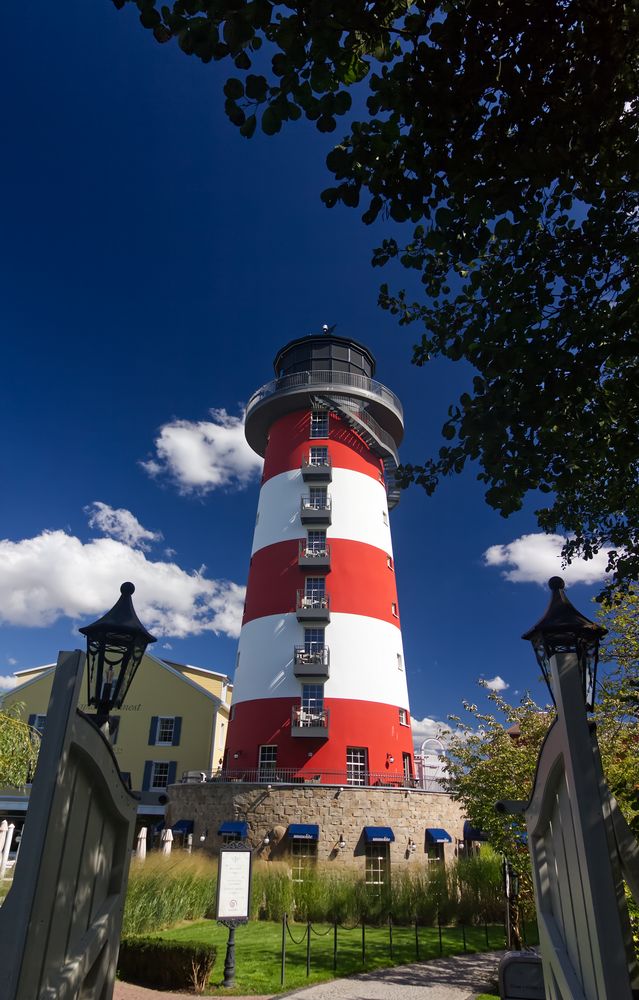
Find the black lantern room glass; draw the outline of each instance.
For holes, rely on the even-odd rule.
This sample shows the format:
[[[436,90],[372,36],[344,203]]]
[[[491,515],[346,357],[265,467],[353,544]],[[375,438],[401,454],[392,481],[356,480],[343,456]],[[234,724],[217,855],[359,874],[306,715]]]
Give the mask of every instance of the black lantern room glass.
[[[87,638],[88,705],[95,707],[99,719],[105,719],[113,708],[121,707],[136,671],[148,645],[156,640],[145,628],[139,620],[133,606],[131,597],[135,590],[133,583],[122,583],[120,598],[109,612],[97,621],[78,630]]]
[[[585,706],[588,711],[592,711],[594,707],[599,646],[602,637],[607,633],[607,629],[592,622],[576,610],[565,594],[565,583],[560,577],[554,577],[549,580],[551,599],[544,615],[534,627],[521,637],[531,641],[535,654],[554,703],[556,704],[549,661],[553,655],[564,653],[575,653],[577,657]]]

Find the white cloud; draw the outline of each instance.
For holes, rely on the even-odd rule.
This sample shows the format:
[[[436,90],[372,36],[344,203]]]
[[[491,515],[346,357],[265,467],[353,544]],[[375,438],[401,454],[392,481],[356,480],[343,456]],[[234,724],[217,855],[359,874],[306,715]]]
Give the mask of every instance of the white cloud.
[[[144,552],[111,538],[95,539],[87,543],[58,529],[18,541],[0,540],[0,620],[13,625],[44,627],[65,616],[87,622],[108,610],[118,597],[120,584],[127,579],[136,585],[134,603],[141,620],[155,635],[182,637],[210,631],[236,637],[240,629],[245,588],[230,581],[210,579],[205,574],[205,566],[197,571],[186,571],[173,562],[151,561]]]
[[[7,656],[7,661],[10,666],[14,666],[18,664],[18,660],[14,657],[9,656],[8,658]]]
[[[145,549],[149,548],[149,543],[160,541],[163,537],[161,532],[154,532],[144,528],[134,515],[129,511],[123,508],[115,509],[100,501],[95,501],[83,509],[88,516],[89,526],[130,546]]]
[[[549,578],[555,575],[562,576],[567,585],[579,583],[592,584],[605,578],[608,559],[608,548],[603,548],[591,559],[576,558],[567,566],[562,566],[561,550],[566,540],[562,536],[555,534],[534,533],[524,535],[507,544],[490,546],[482,555],[486,566],[504,566],[509,568],[503,570],[502,575],[512,583],[532,582],[546,585]]]
[[[18,678],[13,675],[9,675],[7,676],[0,676],[0,692],[5,692],[12,689],[22,682]]]
[[[243,417],[235,417],[228,414],[225,409],[214,409],[209,412],[213,420],[193,422],[186,420],[176,420],[162,426],[155,440],[155,456],[140,463],[147,473],[154,478],[164,474],[174,481],[182,493],[206,493],[218,488],[228,487],[242,490],[262,469],[262,459],[252,451],[245,439]]]
[[[485,686],[490,690],[496,692],[500,692],[505,690],[509,688],[509,684],[502,679],[498,674],[493,678],[485,681]]]

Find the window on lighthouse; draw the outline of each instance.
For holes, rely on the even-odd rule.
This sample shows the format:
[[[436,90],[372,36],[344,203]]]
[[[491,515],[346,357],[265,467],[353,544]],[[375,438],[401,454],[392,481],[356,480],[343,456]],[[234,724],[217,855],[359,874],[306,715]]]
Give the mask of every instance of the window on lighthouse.
[[[277,745],[261,745],[259,749],[258,776],[258,780],[263,781],[267,781],[274,780],[276,772],[275,770],[277,757]]]
[[[310,465],[314,466],[329,465],[328,447],[324,446],[314,446],[310,448],[309,461]]]
[[[308,530],[307,547],[307,553],[323,553],[326,549],[326,530]]]
[[[302,711],[307,714],[310,718],[317,718],[323,713],[323,705],[324,689],[322,684],[304,684],[302,687],[302,696],[301,703]]]
[[[347,784],[352,785],[366,785],[368,782],[368,771],[367,748],[348,747],[346,756],[347,762]]]
[[[328,410],[312,410],[311,415],[310,438],[327,438],[329,435],[329,415]]]
[[[305,628],[304,633],[304,652],[309,655],[322,653],[325,645],[325,628]]]
[[[307,577],[305,581],[305,590],[304,594],[305,602],[307,607],[316,607],[320,608],[325,607],[326,596],[325,587],[325,577]]]
[[[314,510],[322,510],[327,508],[328,504],[327,487],[311,487],[310,492],[308,506],[309,507]]]

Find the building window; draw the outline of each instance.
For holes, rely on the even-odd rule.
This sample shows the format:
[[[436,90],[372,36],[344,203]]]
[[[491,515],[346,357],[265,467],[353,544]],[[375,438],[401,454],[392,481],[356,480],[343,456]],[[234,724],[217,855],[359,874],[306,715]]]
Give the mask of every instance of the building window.
[[[372,887],[381,892],[382,887],[389,884],[390,865],[389,843],[374,842],[366,844],[366,857],[365,880],[366,885]]]
[[[233,832],[229,833],[222,833],[222,842],[223,846],[225,846],[242,840],[242,835],[238,832]]]
[[[301,705],[302,711],[308,713],[310,716],[315,717],[321,714],[323,710],[323,700],[324,688],[322,684],[303,684],[302,691]]]
[[[388,518],[388,514],[386,510],[382,510],[382,516],[384,525],[388,526],[389,522]]]
[[[391,612],[393,616],[397,617],[397,604],[393,602],[391,605]]]
[[[346,756],[347,760],[347,784],[352,785],[366,785],[368,782],[367,748],[362,748],[348,747]]]
[[[412,784],[413,777],[412,768],[412,757],[410,753],[404,752],[402,755],[403,771],[405,783],[409,785]]]
[[[309,493],[308,508],[315,510],[323,510],[327,508],[328,502],[327,487],[310,487]]]
[[[28,725],[37,731],[42,736],[44,732],[46,721],[46,714],[34,714],[29,716]]]
[[[426,853],[426,860],[429,862],[439,863],[444,864],[444,845],[440,843],[438,844],[431,844],[427,846]]]
[[[174,736],[175,721],[174,717],[159,717],[156,739],[156,745],[172,745]]]
[[[323,607],[325,599],[325,584],[326,582],[324,577],[307,577],[305,580],[305,598],[308,606],[315,607]]]
[[[304,839],[293,839],[290,844],[291,864],[291,877],[293,882],[299,883],[304,882],[317,863],[317,842],[312,840]]]
[[[325,629],[314,627],[304,629],[304,652],[308,654],[318,653],[323,651],[325,644]]]
[[[234,721],[235,715],[235,705],[231,705],[229,712],[229,721]]]
[[[404,667],[403,662],[403,658],[402,654],[398,653],[397,656],[397,668],[401,671],[403,671]],[[393,607],[395,607],[395,611],[392,613],[396,614],[396,606]]]
[[[311,413],[310,438],[327,438],[329,435],[329,410],[313,410]]]
[[[408,714],[406,709],[400,707],[399,712],[399,721],[400,725],[407,726],[408,724]]]
[[[260,514],[259,509],[256,514],[256,519],[255,521],[256,527],[259,523]]]
[[[258,780],[263,781],[273,780],[275,777],[275,772],[277,756],[277,745],[261,745],[259,748],[259,756],[258,769],[259,771]]]
[[[162,789],[166,788],[169,782],[169,761],[161,761],[159,762],[153,762],[152,765],[150,785],[150,790]]]
[[[167,717],[153,716],[151,720],[149,735],[149,745],[170,746],[178,746],[180,742],[182,717]]]
[[[310,465],[315,466],[328,465],[328,447],[324,446],[314,446],[310,448],[309,461]]]
[[[306,551],[312,553],[322,553],[326,551],[327,544],[326,531],[324,530],[308,530],[307,543]]]
[[[390,570],[393,570],[393,560],[391,556],[387,556],[387,565]]]

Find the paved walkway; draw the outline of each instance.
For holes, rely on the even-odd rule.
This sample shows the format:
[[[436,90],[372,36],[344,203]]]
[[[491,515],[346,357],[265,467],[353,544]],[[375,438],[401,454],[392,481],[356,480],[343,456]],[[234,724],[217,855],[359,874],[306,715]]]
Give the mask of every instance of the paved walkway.
[[[487,954],[473,954],[378,970],[343,979],[337,979],[292,991],[278,996],[294,997],[303,1000],[470,1000],[476,993],[484,991],[496,978],[498,962],[503,952],[492,952]],[[193,995],[158,992],[118,981],[115,988],[114,1000],[188,1000],[193,1000]],[[270,998],[254,996],[250,998],[233,997],[233,1000],[270,1000]]]

